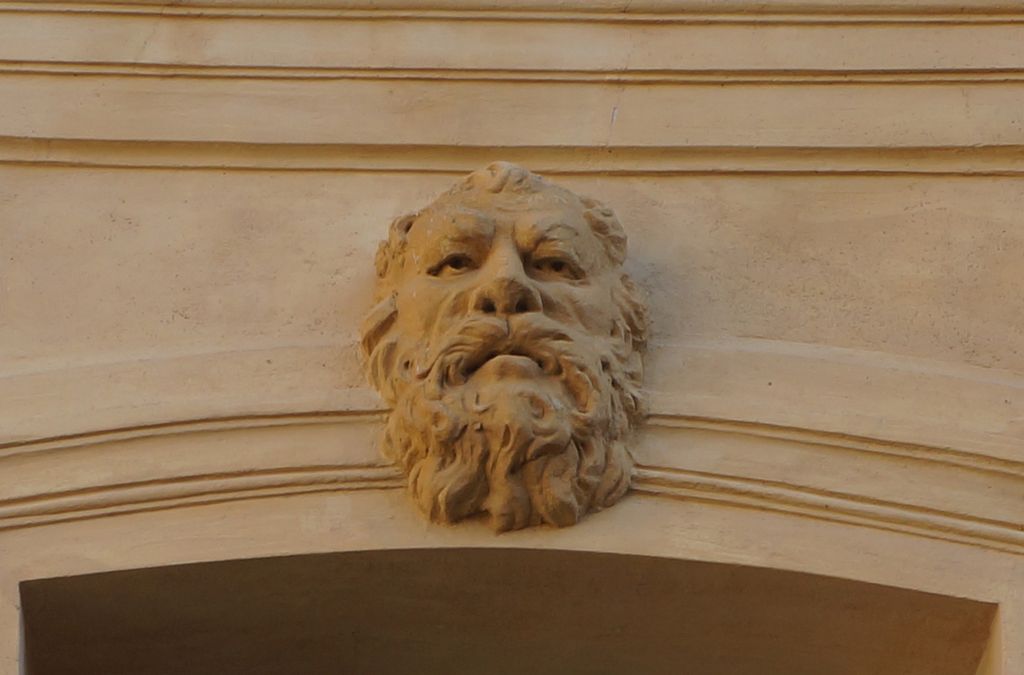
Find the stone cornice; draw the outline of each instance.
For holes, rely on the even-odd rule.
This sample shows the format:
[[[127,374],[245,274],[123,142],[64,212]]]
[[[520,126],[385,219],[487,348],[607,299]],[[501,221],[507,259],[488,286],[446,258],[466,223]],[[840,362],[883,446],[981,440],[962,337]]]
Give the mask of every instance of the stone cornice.
[[[511,3],[507,0],[389,0],[370,3],[365,0],[313,0],[305,3],[292,0],[206,0],[175,3],[172,7],[155,0],[120,3],[30,1],[5,3],[1,11],[34,12],[91,12],[178,15],[198,14],[209,15],[277,17],[285,16],[317,18],[325,16],[397,16],[406,20],[424,16],[479,16],[488,20],[625,21],[731,22],[761,23],[766,22],[800,23],[811,22],[941,22],[1018,21],[1024,16],[1024,11],[1019,2],[978,2],[967,4],[953,0],[891,0],[885,3],[874,0],[774,0],[770,2],[753,2],[749,0],[604,0],[570,3],[553,0],[527,0]]]

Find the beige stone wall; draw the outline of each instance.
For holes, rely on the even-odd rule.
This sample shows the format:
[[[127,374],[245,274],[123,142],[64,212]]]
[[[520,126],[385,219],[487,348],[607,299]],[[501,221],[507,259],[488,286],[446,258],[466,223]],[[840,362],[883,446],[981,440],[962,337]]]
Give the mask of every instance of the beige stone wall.
[[[1000,604],[983,673],[1024,673],[1024,391],[1024,14],[1016,3],[870,2],[561,2],[309,3],[223,1],[203,4],[0,2],[0,674],[19,672],[18,582],[27,579],[177,563],[298,553],[420,546],[528,547],[634,553],[817,573]],[[652,415],[636,450],[640,468],[632,496],[570,530],[535,530],[496,537],[481,526],[442,528],[423,524],[376,453],[381,404],[360,373],[355,340],[372,289],[372,251],[393,216],[425,203],[460,175],[497,159],[512,160],[613,205],[630,234],[630,270],[649,292],[654,329],[648,376]]]

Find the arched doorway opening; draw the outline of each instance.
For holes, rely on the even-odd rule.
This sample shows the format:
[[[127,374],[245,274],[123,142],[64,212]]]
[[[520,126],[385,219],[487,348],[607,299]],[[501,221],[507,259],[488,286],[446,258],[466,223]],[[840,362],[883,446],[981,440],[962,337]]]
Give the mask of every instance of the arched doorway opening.
[[[318,675],[322,673],[658,673],[830,675],[876,674],[975,675],[996,606],[975,601],[834,578],[770,569],[642,556],[558,550],[439,548],[350,552],[200,563],[22,582],[29,675],[101,675],[260,674]]]

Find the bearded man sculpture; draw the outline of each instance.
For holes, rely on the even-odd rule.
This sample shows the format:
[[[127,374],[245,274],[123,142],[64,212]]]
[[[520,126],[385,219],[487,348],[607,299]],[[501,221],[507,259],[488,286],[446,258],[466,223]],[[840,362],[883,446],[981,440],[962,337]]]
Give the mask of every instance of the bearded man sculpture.
[[[396,219],[376,256],[377,302],[364,323],[362,342],[369,378],[392,409],[384,431],[383,450],[405,470],[411,495],[424,513],[437,522],[452,522],[486,512],[495,531],[503,531],[543,523],[564,526],[576,523],[584,513],[611,505],[628,490],[633,469],[627,438],[642,416],[640,390],[647,331],[646,311],[636,286],[622,270],[627,238],[612,211],[515,165],[501,162],[470,174],[422,210]]]

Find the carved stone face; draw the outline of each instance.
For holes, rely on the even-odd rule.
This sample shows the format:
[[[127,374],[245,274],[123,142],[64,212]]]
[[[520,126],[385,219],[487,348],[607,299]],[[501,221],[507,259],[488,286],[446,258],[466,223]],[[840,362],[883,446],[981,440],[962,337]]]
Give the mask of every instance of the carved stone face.
[[[392,408],[385,433],[383,449],[405,469],[411,493],[423,511],[434,521],[451,522],[482,512],[489,513],[494,528],[504,530],[545,522],[560,526],[574,523],[588,510],[611,505],[628,489],[633,464],[624,440],[640,415],[641,354],[646,340],[646,317],[635,287],[621,270],[627,242],[613,212],[512,164],[496,163],[467,177],[420,212],[397,219],[378,253],[378,302],[366,320],[362,339],[370,378]]]

